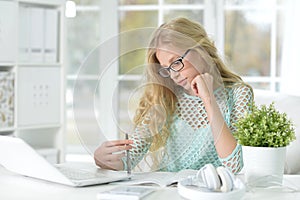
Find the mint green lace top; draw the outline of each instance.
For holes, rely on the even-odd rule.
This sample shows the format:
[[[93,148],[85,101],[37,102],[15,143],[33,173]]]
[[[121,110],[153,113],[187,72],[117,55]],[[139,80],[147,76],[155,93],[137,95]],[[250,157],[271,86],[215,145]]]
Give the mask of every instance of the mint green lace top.
[[[207,120],[207,114],[204,108],[204,104],[200,98],[195,96],[191,96],[180,90],[178,94],[178,100],[170,129],[170,135],[167,140],[165,148],[165,153],[160,161],[159,166],[156,170],[165,171],[179,171],[183,169],[199,169],[208,163],[212,163],[215,166],[220,166],[222,165],[228,168],[234,173],[239,172],[243,166],[241,145],[237,145],[231,154],[225,158],[220,158],[216,151],[212,134],[211,129]],[[222,92],[218,91],[214,93],[218,104],[222,112],[225,122],[232,132],[236,129],[233,125],[238,119],[242,115],[249,110],[249,104],[253,99],[252,91],[250,87],[242,83],[238,83],[230,87],[225,88]],[[136,128],[135,132],[130,136],[134,141],[134,148],[130,150],[131,156],[131,166],[134,167],[145,157],[151,144],[151,140],[139,136],[144,135],[148,135],[144,133],[150,130],[147,129],[147,124],[145,123]],[[128,169],[124,158],[123,160],[124,165],[124,169]],[[151,115],[148,119],[144,120],[151,120]]]

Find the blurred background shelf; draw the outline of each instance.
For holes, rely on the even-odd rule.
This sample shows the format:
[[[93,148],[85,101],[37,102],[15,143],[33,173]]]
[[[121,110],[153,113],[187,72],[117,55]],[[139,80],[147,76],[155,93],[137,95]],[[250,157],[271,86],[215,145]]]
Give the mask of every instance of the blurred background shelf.
[[[51,163],[56,163],[63,162],[65,158],[64,129],[64,105],[65,103],[63,54],[63,40],[64,0],[55,0],[51,1],[39,0],[24,0],[8,1],[0,0],[0,98],[1,105],[0,110],[0,135],[9,135],[19,137],[23,139],[33,147]]]

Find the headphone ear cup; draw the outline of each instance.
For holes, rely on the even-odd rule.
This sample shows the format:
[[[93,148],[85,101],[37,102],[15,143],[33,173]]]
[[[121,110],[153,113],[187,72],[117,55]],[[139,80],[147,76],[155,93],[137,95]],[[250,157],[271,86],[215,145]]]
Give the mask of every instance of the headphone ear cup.
[[[200,173],[201,171],[201,176],[203,180],[203,181],[207,187],[208,188],[211,190],[218,190],[221,186],[221,182],[219,178],[218,172],[217,172],[215,167],[211,164],[206,164],[202,169],[201,167]]]
[[[234,184],[234,176],[227,168],[220,166],[222,167],[218,167],[216,170],[221,181],[221,185],[220,188],[221,192],[228,192],[232,190],[233,190]]]

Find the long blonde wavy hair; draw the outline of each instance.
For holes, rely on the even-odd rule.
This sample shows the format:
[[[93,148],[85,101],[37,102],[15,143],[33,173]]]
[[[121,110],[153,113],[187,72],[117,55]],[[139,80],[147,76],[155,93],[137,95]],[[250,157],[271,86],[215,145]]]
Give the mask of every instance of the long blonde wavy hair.
[[[175,85],[170,78],[164,78],[159,75],[158,71],[161,67],[156,56],[157,49],[162,47],[165,44],[170,44],[181,49],[185,50],[189,48],[194,48],[198,46],[205,50],[216,68],[220,75],[224,85],[230,85],[237,82],[243,82],[240,77],[229,70],[219,56],[216,48],[213,42],[209,38],[204,28],[198,23],[185,18],[176,18],[167,23],[162,24],[154,33],[152,36],[147,53],[147,61],[148,65],[145,69],[145,74],[146,82],[145,89],[140,101],[134,120],[135,125],[137,126],[142,123],[148,123],[152,137],[151,138],[151,144],[150,151],[154,152],[165,145],[166,141],[170,134],[168,129],[171,123],[173,113],[174,113],[177,100],[174,90]],[[150,114],[151,119],[148,118]]]

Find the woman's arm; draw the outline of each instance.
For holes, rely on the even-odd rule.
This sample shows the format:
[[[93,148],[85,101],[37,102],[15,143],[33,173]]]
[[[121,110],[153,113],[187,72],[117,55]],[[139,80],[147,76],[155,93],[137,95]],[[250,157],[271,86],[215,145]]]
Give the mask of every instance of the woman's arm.
[[[231,94],[233,102],[231,106],[229,129],[233,132],[237,129],[234,125],[240,117],[244,116],[245,113],[250,111],[250,106],[253,100],[253,92],[251,87],[245,84],[238,84],[232,89]],[[242,151],[241,145],[237,145],[236,147],[230,155],[224,158],[220,158],[222,165],[228,167],[226,168],[230,168],[233,173],[237,173],[241,170],[243,166]]]
[[[220,158],[225,158],[230,155],[236,147],[237,143],[236,139],[234,138],[232,133],[230,129],[228,127],[217,103],[214,96],[212,96],[210,102],[204,102],[205,107],[208,115],[209,121],[211,127],[214,140],[215,147],[218,154]]]
[[[232,131],[234,131],[234,127],[228,127],[224,119],[213,93],[213,77],[207,73],[198,76],[192,81],[192,85],[195,95],[199,96],[203,101],[206,110],[208,115],[208,119],[211,127],[215,145],[216,150],[223,165],[225,165],[230,168],[235,173],[242,168],[242,164],[241,153],[241,149],[240,145],[237,145],[236,139],[232,136]],[[240,117],[249,110],[250,103],[253,99],[252,89],[245,84],[241,84],[241,87],[236,90],[232,93],[234,101],[234,103],[232,111],[234,115],[230,117],[231,121],[231,125]],[[232,163],[233,159],[236,163]]]
[[[200,97],[203,102],[208,116],[208,120],[212,130],[215,146],[215,147],[220,158],[224,158],[228,156],[232,153],[235,148],[237,144],[236,140],[233,136],[225,121],[217,103],[215,97],[213,93],[213,78],[209,73],[205,73],[195,77],[193,81],[191,82],[192,88],[196,96]]]

